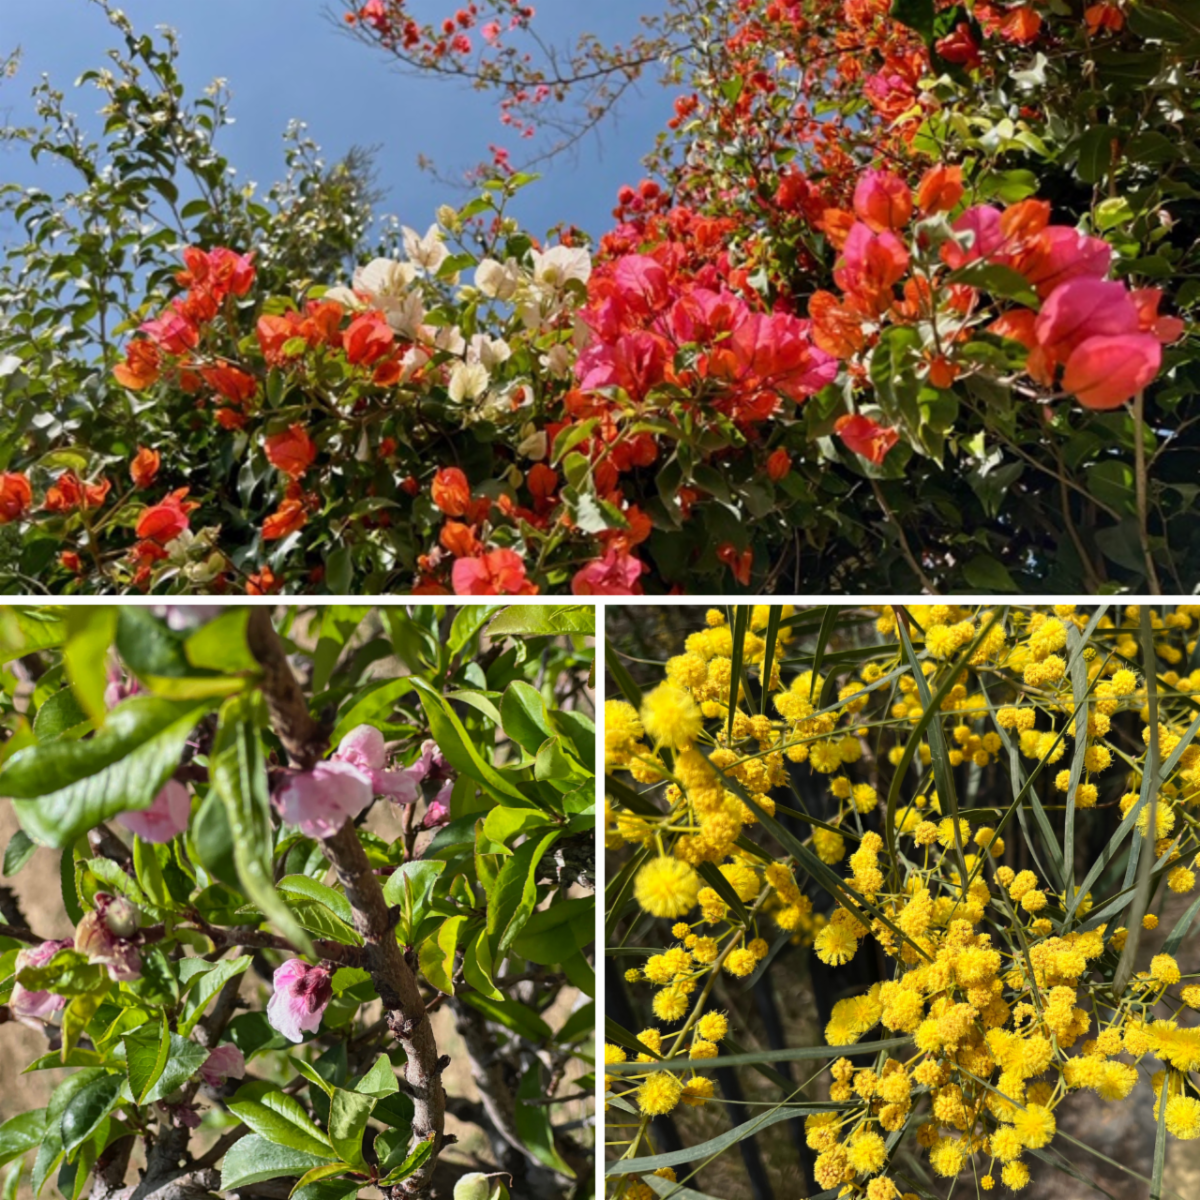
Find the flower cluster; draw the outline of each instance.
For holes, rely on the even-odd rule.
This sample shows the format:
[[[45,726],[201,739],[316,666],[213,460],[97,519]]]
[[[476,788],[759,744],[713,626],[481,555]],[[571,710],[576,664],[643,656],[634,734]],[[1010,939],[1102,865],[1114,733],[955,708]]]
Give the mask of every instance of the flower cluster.
[[[1006,615],[951,604],[881,610],[875,628],[846,617],[840,657],[856,666],[784,677],[780,664],[813,657],[795,637],[804,616],[783,607],[776,638],[767,638],[768,609],[759,607],[737,631],[715,610],[663,669],[664,678],[641,702],[607,701],[605,733],[606,766],[650,787],[651,807],[628,807],[614,788],[606,804],[607,846],[638,855],[629,893],[641,912],[671,924],[662,946],[624,974],[628,985],[653,989],[646,1002],[657,1022],[638,1033],[644,1074],[623,1065],[608,1073],[609,1101],[629,1112],[624,1158],[651,1154],[647,1119],[714,1095],[710,1079],[687,1076],[688,1062],[713,1057],[735,1018],[711,1011],[713,985],[753,975],[774,946],[805,948],[835,971],[857,959],[875,983],[827,1006],[828,1098],[805,1119],[819,1187],[870,1200],[895,1200],[903,1189],[888,1173],[890,1135],[914,1137],[935,1176],[952,1179],[969,1168],[983,1187],[1025,1188],[1038,1151],[1055,1139],[1058,1108],[1083,1089],[1111,1102],[1126,1100],[1143,1076],[1165,1104],[1167,1133],[1182,1139],[1200,1137],[1200,1035],[1185,1015],[1200,1005],[1200,975],[1180,953],[1182,932],[1165,948],[1138,946],[1159,916],[1130,907],[1130,892],[1100,893],[1102,865],[1064,859],[1060,828],[1096,827],[1110,855],[1141,845],[1167,900],[1193,892],[1200,855],[1200,748],[1191,742],[1192,703],[1200,678],[1185,665],[1197,642],[1200,606],[1096,615],[1071,605],[1016,607]],[[1000,780],[1012,754],[1032,764],[1004,795],[981,790],[979,780]],[[783,788],[789,812],[809,825],[808,837],[793,840],[773,819]],[[869,1067],[849,1049],[874,1031],[887,1043]],[[757,672],[764,704],[733,671],[734,660]],[[1142,785],[1151,762],[1170,768],[1157,790]],[[1032,832],[1016,815],[1022,802],[1041,815]],[[613,1044],[606,1061],[625,1065],[632,1047]],[[947,779],[968,793],[952,801],[938,790]],[[727,886],[718,891],[699,872],[715,868]]]

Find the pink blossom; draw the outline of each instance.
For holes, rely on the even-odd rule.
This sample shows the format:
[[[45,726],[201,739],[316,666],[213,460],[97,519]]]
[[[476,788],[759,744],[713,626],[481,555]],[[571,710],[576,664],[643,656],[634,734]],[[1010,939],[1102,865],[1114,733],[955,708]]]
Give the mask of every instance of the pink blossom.
[[[108,682],[104,694],[104,701],[106,708],[111,709],[123,700],[141,691],[140,683],[135,676],[126,676],[119,666],[114,663],[110,663],[107,669],[107,678]]]
[[[1162,344],[1174,342],[1183,335],[1185,328],[1184,323],[1179,317],[1161,316],[1157,313],[1162,297],[1162,291],[1156,287],[1131,290],[1130,297],[1138,313],[1140,331],[1152,333]]]
[[[1107,275],[1111,261],[1111,249],[1103,240],[1083,234],[1072,227],[1052,225],[1043,230],[1031,255],[1020,262],[1021,272],[1044,300],[1058,286],[1070,279],[1082,276],[1102,279]]]
[[[199,344],[199,332],[194,324],[177,309],[172,309],[161,316],[143,323],[138,329],[162,350],[171,355],[182,355]]]
[[[1034,324],[1034,334],[1039,346],[1052,361],[1065,361],[1073,350],[1086,339],[1097,337],[1111,337],[1139,331],[1138,312],[1123,284],[1089,277],[1076,277],[1065,282],[1053,291],[1045,302]]]
[[[837,376],[837,360],[813,345],[809,337],[810,323],[785,313],[751,315],[739,325],[729,340],[728,347],[743,376],[752,376],[759,382],[799,402],[819,391]]]
[[[385,769],[387,758],[386,744],[381,732],[371,725],[361,725],[345,734],[332,758],[355,766],[370,779],[375,794],[387,796],[401,805],[413,803],[420,794],[418,779],[409,771],[390,771]]]
[[[618,336],[611,343],[593,342],[582,351],[577,359],[576,372],[583,390],[592,391],[607,387],[619,387],[635,400],[642,400],[652,388],[663,381],[669,356],[663,339],[651,333],[639,330]]]
[[[857,183],[853,197],[853,207],[856,215],[875,232],[881,232],[887,229],[899,229],[907,223],[913,211],[913,200],[911,190],[903,179],[888,171],[872,169],[866,171]]]
[[[273,979],[274,991],[266,1010],[269,1024],[292,1042],[303,1042],[303,1032],[316,1032],[332,996],[331,972],[323,967],[311,967],[300,959],[292,958],[275,970]]]
[[[406,770],[409,776],[418,781],[434,781],[451,777],[449,765],[436,742],[429,738],[422,742],[419,758]]]
[[[577,595],[623,595],[642,594],[639,579],[647,567],[635,556],[624,552],[611,546],[602,558],[590,562],[574,575],[572,581],[572,592]]]
[[[216,1087],[222,1084],[230,1077],[242,1078],[245,1073],[245,1059],[242,1051],[231,1043],[222,1043],[213,1050],[199,1069],[200,1075],[209,1086]]]
[[[833,273],[835,282],[846,292],[864,292],[870,294],[888,292],[903,277],[909,266],[910,258],[905,245],[890,231],[875,233],[864,223],[856,221],[851,227],[842,249],[842,256]]]
[[[166,843],[186,830],[190,816],[190,796],[186,787],[174,779],[168,781],[146,810],[122,812],[117,818],[121,824],[145,841],[155,843]]]
[[[626,311],[640,318],[660,310],[669,302],[671,289],[666,271],[656,259],[646,255],[632,254],[623,256],[616,264],[613,274],[613,281]]]
[[[952,223],[952,229],[957,233],[970,233],[972,237],[971,244],[966,248],[955,242],[948,242],[943,245],[941,252],[943,260],[953,269],[957,269],[969,263],[982,259],[997,261],[997,255],[1006,241],[1001,226],[1001,211],[993,206],[979,205],[967,209]]]
[[[296,826],[307,836],[315,838],[329,837],[338,831],[347,820],[355,817],[370,805],[375,795],[370,776],[350,762],[331,759],[317,764],[309,771],[292,773],[273,797],[285,821]]]
[[[454,785],[453,781],[447,781],[442,787],[435,798],[429,805],[422,821],[422,828],[428,829],[437,827],[447,824],[451,818],[451,810],[450,806]]]
[[[1155,336],[1144,332],[1114,336],[1089,337],[1077,345],[1067,360],[1062,383],[1063,389],[1076,397],[1085,407],[1102,410],[1116,408],[1133,397],[1153,380],[1161,364],[1161,344]]]
[[[750,316],[750,310],[743,300],[732,292],[695,288],[676,300],[668,315],[669,328],[675,340],[681,343],[713,343],[719,335],[732,331]]]
[[[16,981],[8,1004],[13,1017],[32,1028],[38,1029],[66,1004],[66,998],[47,991],[31,991]],[[73,947],[73,939],[68,939],[56,941],[46,941],[37,946],[23,949],[18,953],[14,966],[14,973],[18,978],[25,968],[45,966],[59,950]]]

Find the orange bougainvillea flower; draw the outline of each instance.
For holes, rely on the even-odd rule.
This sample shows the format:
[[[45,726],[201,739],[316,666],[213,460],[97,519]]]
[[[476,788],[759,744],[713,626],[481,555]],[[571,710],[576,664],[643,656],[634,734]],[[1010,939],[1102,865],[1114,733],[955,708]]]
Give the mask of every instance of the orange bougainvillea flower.
[[[302,425],[295,423],[286,430],[269,436],[265,440],[265,453],[269,462],[293,481],[303,476],[316,458],[317,448]]]
[[[202,368],[200,373],[204,381],[221,396],[232,404],[244,406],[255,396],[258,384],[255,377],[234,366],[226,364],[218,364]]]
[[[189,528],[189,512],[200,506],[195,502],[185,501],[190,489],[182,488],[174,491],[157,504],[144,509],[138,520],[135,531],[139,539],[146,543],[155,544],[161,547],[171,541]]]
[[[64,568],[77,574],[81,573],[82,569],[82,564],[80,556],[76,551],[70,550],[61,551],[60,558],[60,563]]]
[[[25,474],[13,472],[2,472],[0,476],[0,524],[6,524],[21,518],[32,505],[32,488]]]
[[[767,459],[766,466],[768,476],[773,482],[778,482],[787,476],[791,468],[791,458],[787,451],[781,447],[772,452]]]
[[[269,566],[263,566],[259,572],[248,577],[245,587],[246,594],[252,596],[264,596],[272,593],[278,588],[278,580]]]
[[[851,451],[877,465],[882,464],[888,453],[899,442],[899,433],[894,429],[882,426],[871,418],[862,414],[845,414],[835,422],[835,431]]]
[[[1110,3],[1097,3],[1089,6],[1084,13],[1084,18],[1090,35],[1095,36],[1102,29],[1106,28],[1115,32],[1120,31],[1124,25],[1124,15],[1117,5]]]
[[[527,580],[524,560],[511,549],[499,549],[477,558],[461,558],[456,561],[452,570],[452,582],[456,595],[522,595],[537,594],[538,587]]]
[[[457,558],[474,557],[482,551],[482,545],[469,526],[460,522],[451,520],[444,524],[439,537],[440,545]]]
[[[373,311],[357,316],[343,334],[343,343],[347,360],[355,365],[369,365],[377,362],[391,351],[396,335],[381,312]]]
[[[140,446],[131,463],[130,474],[135,487],[142,488],[149,486],[157,476],[160,468],[161,457],[159,451]]]
[[[457,517],[464,516],[471,501],[471,487],[465,474],[460,468],[443,468],[437,472],[432,482],[431,495],[434,503],[446,516]]]
[[[135,339],[126,347],[126,361],[113,367],[113,375],[121,385],[131,390],[143,390],[153,384],[160,376],[160,354],[157,346],[147,339]]]
[[[853,197],[854,213],[875,232],[902,228],[908,221],[913,211],[913,200],[908,184],[898,176],[888,171],[873,169],[864,172],[856,186]]]
[[[943,355],[936,355],[929,361],[928,378],[930,383],[935,387],[943,389],[949,388],[960,372],[959,366],[949,360]]]
[[[307,521],[307,513],[302,500],[289,498],[284,500],[276,511],[268,516],[263,523],[262,534],[265,541],[278,540],[304,527]]]
[[[841,359],[851,358],[865,347],[865,337],[862,327],[862,318],[840,302],[837,296],[827,291],[816,291],[809,299],[808,308],[812,323],[812,340],[819,348]]]
[[[80,508],[86,509],[102,506],[111,488],[111,481],[104,479],[95,484],[84,484],[73,471],[67,471],[62,473],[47,491],[43,508],[51,512],[64,513]]]
[[[964,193],[961,167],[956,165],[950,166],[940,164],[926,171],[917,189],[917,207],[922,214],[928,215],[952,210],[960,201]]]

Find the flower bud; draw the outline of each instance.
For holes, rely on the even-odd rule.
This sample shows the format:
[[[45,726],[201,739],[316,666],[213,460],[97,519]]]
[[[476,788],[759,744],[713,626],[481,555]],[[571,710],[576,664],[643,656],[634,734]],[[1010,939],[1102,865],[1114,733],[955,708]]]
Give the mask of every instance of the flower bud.
[[[115,897],[100,911],[106,926],[113,935],[119,938],[126,939],[132,936],[140,926],[141,911],[130,901],[123,897]]]
[[[32,1028],[38,1029],[56,1012],[65,1006],[66,998],[47,991],[30,991],[18,981],[14,984],[8,1006],[13,1017]],[[23,949],[17,954],[13,973],[18,977],[25,968],[45,966],[61,950],[72,946],[71,938],[59,941],[46,941],[37,946]]]

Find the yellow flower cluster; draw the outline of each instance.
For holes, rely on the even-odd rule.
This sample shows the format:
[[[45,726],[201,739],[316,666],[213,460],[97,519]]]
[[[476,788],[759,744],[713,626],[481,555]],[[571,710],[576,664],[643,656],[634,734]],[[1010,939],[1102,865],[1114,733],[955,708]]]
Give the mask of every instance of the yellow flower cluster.
[[[1114,983],[1125,948],[1159,923],[1151,912],[1130,932],[1123,924],[1132,888],[1097,896],[1077,886],[1093,863],[1075,858],[1067,878],[1062,838],[1068,810],[1077,834],[1087,821],[1102,845],[1121,828],[1114,852],[1128,854],[1133,826],[1167,897],[1193,892],[1200,858],[1200,743],[1188,741],[1200,671],[1179,671],[1195,652],[1200,604],[1150,612],[1154,659],[1147,663],[1136,605],[1094,616],[1071,605],[1019,605],[1005,612],[937,603],[878,611],[874,629],[843,622],[836,668],[825,653],[786,678],[780,662],[803,660],[808,646],[783,622],[770,665],[766,664],[766,608],[753,610],[742,660],[758,669],[733,680],[734,631],[724,614],[712,610],[637,709],[621,700],[607,702],[605,742],[610,767],[652,787],[653,804],[635,812],[611,797],[606,810],[607,846],[639,857],[628,892],[644,914],[673,921],[669,938],[624,976],[632,986],[649,985],[648,1005],[662,1026],[641,1031],[639,1062],[685,1060],[677,1067],[611,1075],[608,1093],[635,1121],[625,1156],[652,1153],[646,1120],[713,1097],[712,1079],[683,1065],[716,1055],[729,1018],[710,1009],[715,982],[754,976],[773,948],[809,950],[830,968],[844,967],[870,942],[867,968],[880,982],[833,1003],[824,1032],[832,1056],[872,1035],[906,1042],[861,1068],[842,1055],[830,1064],[829,1109],[805,1120],[818,1185],[852,1200],[903,1200],[889,1173],[889,1137],[912,1136],[935,1175],[948,1180],[971,1168],[983,1188],[1024,1189],[1056,1134],[1058,1105],[1085,1088],[1112,1103],[1130,1098],[1141,1072],[1162,1063],[1154,1087],[1172,1137],[1200,1138],[1200,1032],[1178,1017],[1184,1008],[1200,1009],[1200,981],[1174,953],[1141,950],[1125,984]],[[807,825],[802,851],[758,823],[780,807]],[[1161,767],[1182,746],[1157,790],[1142,787],[1151,740]],[[1158,723],[1151,729],[1146,671],[1156,675]],[[633,1175],[616,1177],[617,1196],[636,1196],[642,1184]],[[1109,886],[1104,872],[1091,872],[1087,887]],[[957,795],[938,795],[948,777]]]

